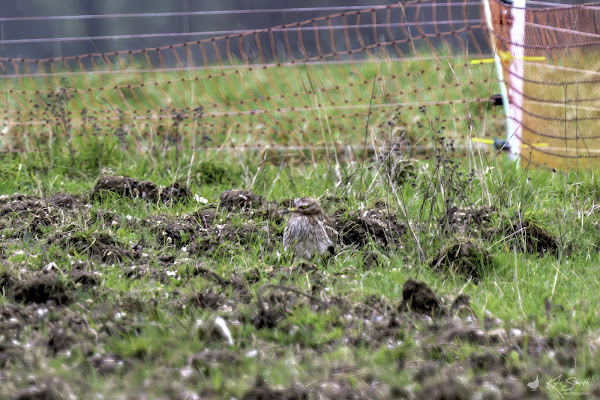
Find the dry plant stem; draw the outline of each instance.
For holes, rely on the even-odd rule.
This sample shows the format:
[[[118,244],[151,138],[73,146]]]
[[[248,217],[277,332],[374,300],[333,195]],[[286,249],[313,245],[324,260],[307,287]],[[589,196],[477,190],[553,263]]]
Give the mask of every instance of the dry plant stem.
[[[364,165],[366,160],[367,146],[367,138],[369,134],[369,129],[370,119],[372,111],[372,104],[374,95],[376,80],[374,78],[370,98],[366,125],[365,126],[365,131],[363,147],[363,156],[361,164],[361,177],[360,181],[361,183],[359,195],[359,198],[362,198],[361,194],[364,184]]]
[[[517,292],[517,293],[519,304],[520,309],[523,315],[526,316],[523,306],[518,280],[518,271],[517,254],[516,247],[513,247],[514,259],[514,280]]]
[[[416,246],[419,251],[420,258],[419,259],[420,261],[424,261],[426,257],[424,252],[420,244],[418,237],[415,232],[412,226],[409,218],[407,213],[406,204],[403,197],[399,195],[395,186],[392,186],[392,190],[397,201],[401,206],[402,211],[404,220],[410,231]],[[388,172],[388,180],[392,180],[391,179]]]
[[[279,167],[278,172],[275,178],[274,179],[268,194],[271,196],[276,184],[280,179],[283,168],[285,164],[285,158],[282,158],[282,160]]]
[[[327,170],[330,171],[330,166],[329,157],[330,159],[329,151],[329,147],[325,136],[324,127],[322,121],[321,113],[321,109],[319,101],[317,97],[316,89],[310,74],[307,67],[306,72],[313,97],[315,103],[315,107],[317,111],[318,118],[320,129],[321,136],[324,144],[326,157]]]
[[[454,77],[456,82],[459,86],[462,95],[466,105],[469,125],[468,147],[469,151],[469,170],[472,170],[475,166],[476,162],[475,157],[472,151],[472,140],[474,135],[473,128],[473,122],[471,113],[469,103],[462,87],[460,81],[453,68],[449,60],[447,61],[448,65]],[[491,205],[491,197],[489,193],[486,182],[482,179],[482,184],[483,188],[482,193],[483,196],[487,195],[488,199],[488,205]],[[478,150],[481,159],[481,150],[478,145]],[[471,162],[471,158],[473,159]],[[483,161],[482,166],[483,168]]]

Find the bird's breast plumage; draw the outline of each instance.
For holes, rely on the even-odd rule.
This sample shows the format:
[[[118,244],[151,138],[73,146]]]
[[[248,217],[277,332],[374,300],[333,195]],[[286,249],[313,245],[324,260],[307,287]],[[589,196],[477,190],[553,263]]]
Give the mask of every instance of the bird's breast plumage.
[[[337,232],[324,215],[292,215],[284,231],[283,243],[286,250],[292,250],[295,255],[308,258],[310,259],[316,255],[322,255],[328,251],[332,251],[337,241]]]

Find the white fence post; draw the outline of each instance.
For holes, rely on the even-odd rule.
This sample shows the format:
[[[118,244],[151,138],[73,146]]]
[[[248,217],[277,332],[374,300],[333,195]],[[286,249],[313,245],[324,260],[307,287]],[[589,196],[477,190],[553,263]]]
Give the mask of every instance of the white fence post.
[[[494,30],[489,0],[482,0],[483,2],[484,12],[487,26],[490,31],[490,40],[492,44],[492,50],[494,53],[494,59],[496,72],[499,83],[501,97],[506,118],[507,140],[511,137],[514,125],[510,115],[509,98],[507,89],[504,78],[502,63],[498,51],[494,34],[493,35]]]
[[[509,115],[512,122],[511,131],[509,131],[507,139],[513,159],[518,159],[520,155],[522,139],[523,98],[524,56],[525,28],[525,14],[526,0],[514,0],[512,9],[512,26],[510,32],[510,39],[511,43],[510,50],[509,86],[508,93],[510,108]]]

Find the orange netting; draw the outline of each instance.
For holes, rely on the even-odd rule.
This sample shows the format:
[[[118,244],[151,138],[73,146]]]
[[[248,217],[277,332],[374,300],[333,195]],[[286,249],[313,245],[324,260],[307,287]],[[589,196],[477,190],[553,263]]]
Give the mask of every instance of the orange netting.
[[[511,105],[522,111],[522,120],[514,122],[522,126],[521,138],[524,145],[520,155],[534,164],[559,169],[590,168],[599,166],[600,149],[600,3],[546,8],[526,8],[525,13],[525,25],[524,40],[510,36],[514,22],[512,8],[500,2],[493,0],[495,38],[499,51],[507,51],[518,46],[524,49],[524,56],[520,59],[504,58],[504,74],[508,87],[523,98],[522,105],[511,99]],[[521,63],[523,74],[516,73],[509,68],[510,63]],[[522,80],[522,90],[517,87]]]
[[[32,137],[53,141],[62,134],[85,142],[88,137],[111,135],[121,138],[125,147],[133,143],[141,149],[160,144],[219,149],[276,148],[313,150],[317,148],[375,145],[375,138],[395,115],[395,126],[404,132],[413,146],[429,148],[438,131],[466,146],[475,138],[505,136],[503,108],[491,106],[490,97],[500,91],[493,63],[479,61],[493,57],[488,41],[488,31],[481,15],[481,3],[471,1],[409,1],[408,2],[325,16],[291,24],[163,47],[47,59],[20,59],[0,58],[0,80],[5,124],[2,139],[3,150],[23,151],[35,149]]]

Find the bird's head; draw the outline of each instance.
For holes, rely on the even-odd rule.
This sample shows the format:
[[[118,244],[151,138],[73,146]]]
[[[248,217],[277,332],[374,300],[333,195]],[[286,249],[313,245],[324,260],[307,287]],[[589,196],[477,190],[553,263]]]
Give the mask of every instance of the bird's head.
[[[304,215],[315,215],[320,214],[323,212],[319,203],[316,199],[308,197],[303,198],[298,198],[294,200],[294,206],[287,211],[297,214]]]

